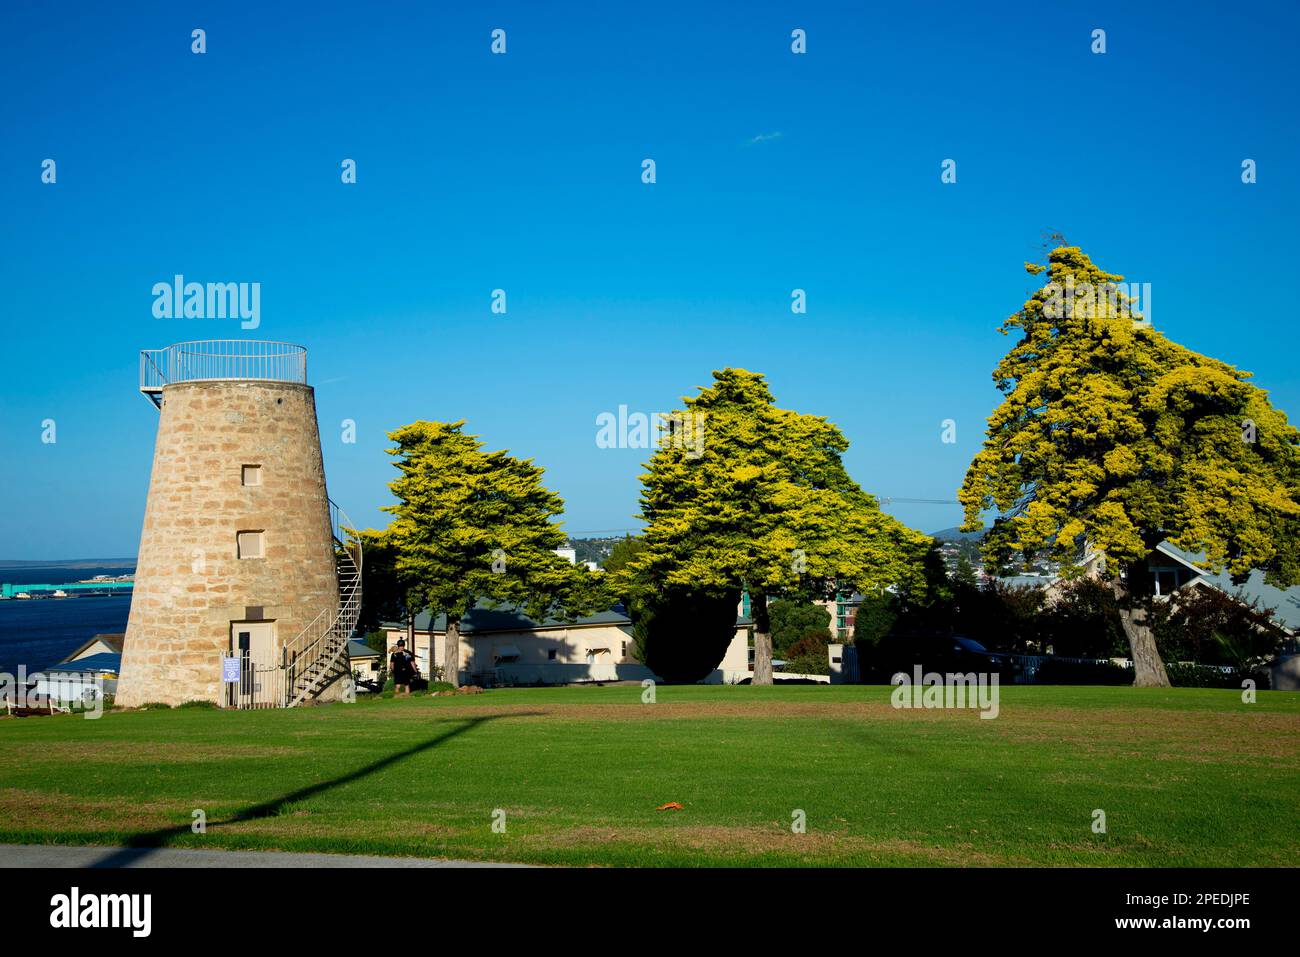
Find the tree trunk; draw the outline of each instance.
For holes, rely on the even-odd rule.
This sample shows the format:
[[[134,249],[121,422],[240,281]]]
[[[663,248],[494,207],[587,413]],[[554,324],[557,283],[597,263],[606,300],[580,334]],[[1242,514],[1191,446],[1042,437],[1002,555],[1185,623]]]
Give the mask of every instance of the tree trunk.
[[[459,619],[454,619],[449,616],[447,620],[446,643],[446,650],[444,668],[444,679],[456,686],[460,687],[460,636]]]
[[[1150,573],[1145,560],[1126,564],[1124,577],[1116,575],[1111,578],[1111,587],[1116,598],[1122,625],[1129,641],[1134,668],[1134,687],[1171,687],[1170,682],[1158,650],[1151,624],[1151,609],[1153,590]]]
[[[754,667],[751,685],[773,685],[772,652],[772,642],[766,594],[753,595],[752,608],[754,624]]]

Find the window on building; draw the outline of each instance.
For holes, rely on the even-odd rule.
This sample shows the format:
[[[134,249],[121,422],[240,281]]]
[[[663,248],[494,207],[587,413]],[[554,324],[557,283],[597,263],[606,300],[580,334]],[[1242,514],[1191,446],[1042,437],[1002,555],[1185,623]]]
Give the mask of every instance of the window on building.
[[[260,486],[262,483],[262,474],[260,465],[246,465],[242,465],[241,474],[241,481],[243,486]]]
[[[547,654],[548,660],[555,660],[557,653],[556,649],[552,648],[553,649],[548,649]]]
[[[263,530],[250,530],[248,531],[238,531],[237,536],[237,557],[243,559],[264,558]]]

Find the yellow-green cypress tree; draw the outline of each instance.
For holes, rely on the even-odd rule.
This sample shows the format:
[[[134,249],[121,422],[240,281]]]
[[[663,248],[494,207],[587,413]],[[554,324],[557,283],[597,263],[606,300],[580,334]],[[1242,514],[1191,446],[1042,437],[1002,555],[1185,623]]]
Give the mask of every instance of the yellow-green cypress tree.
[[[713,385],[684,400],[686,407],[671,414],[679,435],[703,441],[678,441],[668,432],[643,475],[642,516],[648,524],[642,550],[632,562],[633,570],[662,585],[712,591],[743,587],[749,590],[755,625],[754,684],[771,684],[771,638],[767,599],[787,595],[822,595],[837,588],[875,589],[915,578],[929,539],[880,511],[877,501],[850,478],[840,458],[849,445],[837,427],[824,418],[778,408],[762,375],[731,367],[714,373]]]
[[[477,436],[462,433],[463,422],[449,423],[418,421],[389,433],[396,446],[387,450],[401,474],[390,486],[398,503],[385,509],[395,516],[386,533],[395,553],[393,565],[403,593],[416,593],[433,614],[446,613],[448,658],[444,665],[449,681],[457,681],[459,669],[459,621],[481,599],[521,604],[527,615],[538,619],[551,615],[575,617],[608,605],[608,596],[584,566],[575,566],[554,552],[567,538],[554,520],[563,512],[563,501],[542,484],[543,469],[502,451],[485,452]]]
[[[1059,246],[1049,254],[1047,267],[1025,264],[1032,274],[1046,273],[1046,283],[1002,325],[1002,333],[1022,335],[992,376],[1005,398],[989,419],[985,443],[971,464],[960,493],[969,529],[981,528],[981,513],[992,508],[999,513],[984,541],[987,560],[1000,563],[1018,556],[1048,554],[1065,563],[1076,561],[1085,545],[1106,555],[1105,575],[1118,599],[1135,666],[1135,685],[1168,685],[1151,628],[1152,581],[1146,558],[1162,540],[1205,557],[1205,567],[1243,577],[1253,568],[1263,569],[1269,582],[1285,587],[1300,582],[1300,435],[1244,371],[1181,346],[1132,313],[1129,299],[1116,289],[1123,277],[1100,270],[1079,248]]]

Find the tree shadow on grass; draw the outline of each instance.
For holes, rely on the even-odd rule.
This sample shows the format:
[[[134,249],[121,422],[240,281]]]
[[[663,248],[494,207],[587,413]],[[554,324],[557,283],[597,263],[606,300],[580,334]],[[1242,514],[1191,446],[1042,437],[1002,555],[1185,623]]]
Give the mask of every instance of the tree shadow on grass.
[[[543,712],[529,712],[522,714],[490,715],[466,719],[457,727],[447,730],[424,741],[388,755],[344,775],[304,787],[246,808],[223,820],[206,823],[209,828],[277,816],[287,806],[361,779],[415,755],[439,746],[487,722],[505,717],[537,716]],[[147,858],[161,848],[169,846],[175,838],[191,833],[191,823],[183,824],[135,835],[129,838],[125,847],[115,849],[89,866],[97,868],[113,868],[133,865]]]

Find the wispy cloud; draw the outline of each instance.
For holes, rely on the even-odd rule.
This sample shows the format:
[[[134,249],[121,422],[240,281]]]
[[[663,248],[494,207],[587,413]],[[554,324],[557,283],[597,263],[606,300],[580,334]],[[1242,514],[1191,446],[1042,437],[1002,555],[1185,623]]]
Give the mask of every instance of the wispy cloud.
[[[755,145],[781,138],[783,134],[779,130],[775,132],[757,135],[748,141],[747,145]]]

